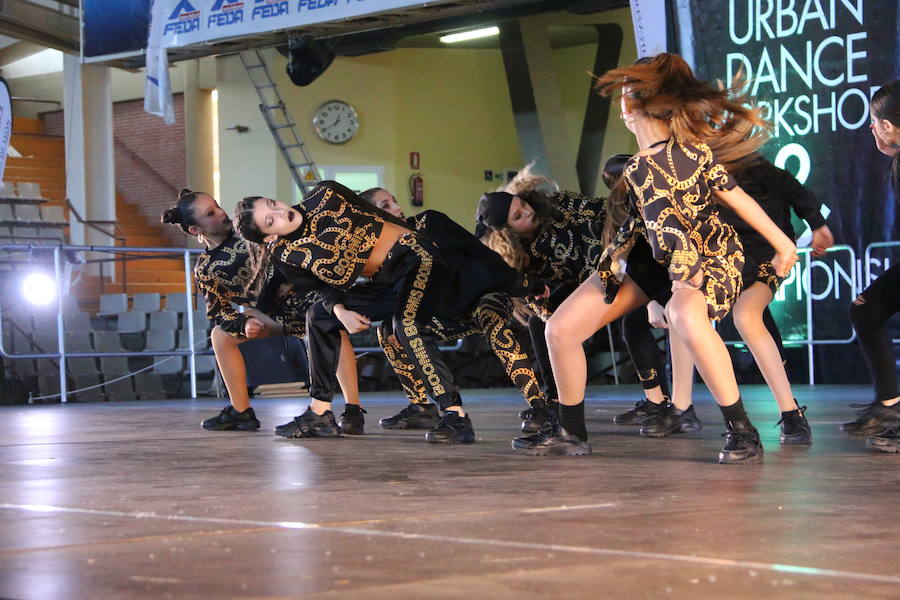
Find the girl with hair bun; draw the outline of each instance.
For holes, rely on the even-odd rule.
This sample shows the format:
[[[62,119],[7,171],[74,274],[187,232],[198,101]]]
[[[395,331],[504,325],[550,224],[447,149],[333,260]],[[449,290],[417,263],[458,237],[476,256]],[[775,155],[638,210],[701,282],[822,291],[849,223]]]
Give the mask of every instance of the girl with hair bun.
[[[238,346],[248,340],[283,334],[305,336],[304,314],[317,299],[315,294],[298,294],[274,276],[274,269],[258,258],[245,241],[234,233],[231,219],[211,195],[183,188],[175,205],[163,212],[160,222],[179,226],[183,232],[196,237],[206,248],[197,261],[194,272],[196,284],[206,301],[207,317],[214,325],[210,336],[213,350],[229,396],[229,404],[217,416],[202,421],[201,426],[208,430],[256,430],[261,427],[249,400],[245,362]],[[344,415],[348,432],[362,432],[362,412],[359,406],[355,358],[347,338],[342,346],[338,374],[348,405]],[[323,436],[339,435],[337,423],[318,432]],[[245,312],[238,312],[234,304],[246,307]],[[270,310],[274,318],[267,315]]]
[[[603,324],[646,303],[649,297],[624,268],[641,239],[645,241],[654,260],[665,268],[672,295],[666,307],[674,361],[693,360],[722,411],[726,424],[726,442],[719,456],[719,463],[731,464],[761,461],[763,450],[758,434],[744,410],[727,349],[710,322],[727,315],[742,286],[743,248],[733,228],[718,219],[717,201],[728,205],[776,249],[772,264],[777,275],[784,276],[797,260],[795,245],[736,184],[726,169],[740,166],[766,139],[765,124],[756,111],[723,91],[697,79],[682,58],[664,53],[627,67],[611,70],[597,80],[602,94],[622,90],[621,110],[626,126],[635,136],[641,150],[626,163],[622,180],[627,191],[626,218],[605,250],[596,274],[573,293],[548,321],[546,334],[561,404],[559,429],[536,443],[549,449],[565,446],[586,435],[584,427],[584,395],[587,365],[581,343]]]

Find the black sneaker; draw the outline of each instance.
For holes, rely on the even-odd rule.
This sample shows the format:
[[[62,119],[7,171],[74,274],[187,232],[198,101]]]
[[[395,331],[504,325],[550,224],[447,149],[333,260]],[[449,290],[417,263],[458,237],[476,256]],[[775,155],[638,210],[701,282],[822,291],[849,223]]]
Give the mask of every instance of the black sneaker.
[[[866,436],[878,433],[894,421],[900,421],[900,403],[890,406],[886,406],[878,401],[868,404],[854,404],[850,407],[859,408],[864,408],[859,413],[856,420],[851,422],[845,423],[841,426],[841,430],[852,435],[861,436]]]
[[[727,431],[722,436],[726,438],[726,442],[718,457],[718,463],[723,464],[749,464],[762,462],[764,451],[758,432],[751,424],[739,423],[728,423]]]
[[[253,408],[249,406],[244,412],[237,412],[229,403],[217,416],[202,421],[201,425],[202,429],[211,430],[224,431],[228,430],[253,431],[260,429],[260,423],[256,417]]]
[[[634,408],[613,418],[613,422],[618,425],[644,425],[648,419],[656,417],[663,411],[668,399],[662,403],[658,404],[651,402],[645,398],[640,400],[636,403]]]
[[[811,434],[811,428],[805,416],[806,405],[794,410],[781,413],[782,417],[778,423],[781,427],[780,440],[782,444],[789,445],[808,445],[812,443]]]
[[[702,425],[695,413],[693,405],[683,411],[676,408],[671,402],[666,402],[658,413],[651,418],[646,419],[640,430],[640,435],[648,437],[665,437],[676,434],[702,431]]]
[[[340,437],[341,431],[335,419],[333,412],[329,410],[320,415],[315,414],[311,409],[308,408],[303,414],[294,418],[291,422],[275,428],[275,433],[281,437],[294,438],[333,437]]]
[[[454,411],[447,411],[440,419],[437,425],[431,430],[426,433],[425,438],[427,442],[432,443],[455,444],[475,443],[475,436],[471,421],[468,415],[461,417]]]
[[[344,410],[341,415],[341,419],[339,425],[342,433],[350,435],[364,435],[364,415],[366,411],[358,405],[350,404],[346,404]]]
[[[387,429],[432,429],[437,426],[440,419],[440,415],[435,405],[430,403],[426,404],[421,404],[411,403],[395,415],[387,418],[382,418],[379,422],[380,427]]]
[[[877,452],[894,453],[900,452],[900,423],[896,426],[886,429],[879,433],[872,435],[867,439],[866,444],[867,448]]]
[[[591,445],[586,441],[582,441],[576,437],[571,435],[559,424],[554,427],[545,427],[542,432],[513,439],[512,447],[515,452],[526,455],[535,456],[557,455],[574,456],[589,455],[592,451]]]
[[[523,410],[519,413],[519,417],[523,420],[521,427],[522,432],[527,434],[538,433],[542,431],[545,425],[552,425],[557,421],[558,415],[558,403],[553,401],[536,401],[532,406]]]

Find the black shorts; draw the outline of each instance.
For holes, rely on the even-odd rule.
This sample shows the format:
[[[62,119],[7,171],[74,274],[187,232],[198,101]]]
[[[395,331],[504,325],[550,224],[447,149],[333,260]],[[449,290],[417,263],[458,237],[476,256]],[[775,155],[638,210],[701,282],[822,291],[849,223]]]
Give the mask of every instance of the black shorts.
[[[669,277],[668,270],[653,258],[651,249],[644,236],[636,236],[636,240],[628,255],[625,272],[631,278],[650,300],[654,300],[664,307],[672,296],[672,283]]]

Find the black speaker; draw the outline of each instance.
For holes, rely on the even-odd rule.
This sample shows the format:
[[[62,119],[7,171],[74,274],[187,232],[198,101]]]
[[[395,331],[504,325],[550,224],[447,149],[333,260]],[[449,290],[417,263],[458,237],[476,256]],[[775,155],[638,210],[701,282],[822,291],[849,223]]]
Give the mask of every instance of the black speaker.
[[[299,36],[291,36],[288,51],[288,60],[286,71],[292,82],[298,86],[305,86],[310,84],[322,74],[334,60],[335,56],[333,49],[327,48],[318,42],[310,35],[306,34]]]

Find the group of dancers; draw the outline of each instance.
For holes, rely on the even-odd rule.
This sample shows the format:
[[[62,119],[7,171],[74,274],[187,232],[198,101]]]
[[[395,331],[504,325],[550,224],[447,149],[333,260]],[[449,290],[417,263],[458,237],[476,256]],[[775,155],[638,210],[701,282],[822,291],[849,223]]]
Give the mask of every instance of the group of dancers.
[[[525,168],[499,191],[485,193],[478,203],[475,236],[440,212],[429,210],[407,218],[389,191],[377,187],[358,195],[335,181],[321,182],[296,206],[256,195],[239,201],[234,220],[206,193],[183,190],[161,221],[176,224],[207,246],[196,265],[196,281],[207,302],[213,348],[231,403],[201,426],[213,430],[257,430],[260,426],[249,401],[245,366],[238,346],[247,340],[282,334],[305,338],[309,363],[311,401],[305,412],[274,430],[283,437],[326,437],[364,433],[365,411],[360,405],[354,352],[348,335],[376,326],[379,342],[410,403],[395,415],[379,420],[386,429],[424,429],[429,443],[474,443],[474,426],[438,347],[439,341],[482,334],[529,406],[521,412],[523,435],[512,440],[513,451],[527,455],[590,455],[584,412],[587,361],[582,343],[617,318],[646,396],[614,422],[640,426],[641,435],[661,437],[702,429],[692,406],[691,390],[696,367],[721,410],[727,432],[717,461],[724,464],[759,463],[764,455],[759,435],[744,408],[728,352],[712,323],[733,311],[734,321],[778,403],[782,444],[810,444],[813,436],[803,407],[796,403],[785,371],[780,335],[767,308],[779,284],[798,260],[789,209],[809,223],[816,256],[835,243],[813,193],[757,153],[768,137],[766,123],[748,99],[698,80],[681,57],[667,52],[598,76],[599,94],[621,93],[621,116],[640,148],[635,155],[616,155],[607,161],[602,177],[612,192],[603,200],[559,189],[552,181]],[[898,266],[894,266],[862,293],[851,305],[851,317],[876,385],[876,396],[844,430],[865,437],[871,449],[895,453],[900,447],[900,396],[887,318],[899,309]],[[891,156],[891,182],[900,192],[900,80],[881,87],[871,99],[872,130],[878,150]],[[668,329],[673,377],[670,391],[651,325]],[[527,323],[534,354],[518,342],[512,320]],[[338,390],[346,401],[339,421],[330,406]]]

